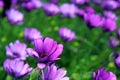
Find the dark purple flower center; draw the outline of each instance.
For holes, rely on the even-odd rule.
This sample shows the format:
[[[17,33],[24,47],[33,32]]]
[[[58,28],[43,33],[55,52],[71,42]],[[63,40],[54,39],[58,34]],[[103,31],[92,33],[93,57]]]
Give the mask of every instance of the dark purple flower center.
[[[39,54],[40,59],[41,58],[43,58],[49,55],[47,54]]]

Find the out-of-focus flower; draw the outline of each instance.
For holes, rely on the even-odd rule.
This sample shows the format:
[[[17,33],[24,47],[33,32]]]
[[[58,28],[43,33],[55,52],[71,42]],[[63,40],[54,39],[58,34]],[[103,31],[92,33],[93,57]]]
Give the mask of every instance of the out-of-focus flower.
[[[77,15],[83,18],[85,11],[82,9],[77,9],[76,12]]]
[[[120,53],[115,54],[118,56],[115,56],[114,62],[117,68],[120,69]]]
[[[93,8],[89,6],[87,6],[87,8],[86,6],[84,10],[86,14],[87,13],[91,13],[90,14],[96,13],[95,12],[94,8]]]
[[[3,66],[4,68],[7,73],[15,78],[19,78],[17,79],[22,78],[28,76],[32,69],[33,68],[30,68],[28,63],[25,64],[23,61],[13,60],[7,59],[6,61],[5,59]]]
[[[104,11],[104,15],[106,18],[110,18],[116,21],[118,18],[115,13],[114,13],[110,11]]]
[[[117,27],[116,22],[117,21],[110,19],[112,18],[104,18],[101,26],[104,31],[108,31],[112,32],[112,31],[116,30]]]
[[[101,5],[102,7],[103,8],[109,10],[113,10],[117,8],[118,8],[119,5],[117,1],[111,0],[107,0],[103,1]]]
[[[89,28],[92,28],[100,26],[102,23],[102,19],[100,15],[96,14],[91,14],[88,13],[84,14],[84,20],[87,24]]]
[[[4,7],[4,3],[3,0],[0,0],[0,8],[3,8]]]
[[[51,0],[51,3],[58,4],[59,0]]]
[[[42,36],[40,32],[38,32],[40,31],[35,28],[25,28],[24,33],[24,35],[25,39],[29,41],[29,42],[33,42],[35,39],[42,38]]]
[[[71,0],[71,2],[75,4],[80,5],[84,4],[86,1],[84,0]]]
[[[6,15],[8,20],[11,24],[22,24],[23,22],[24,17],[23,13],[22,13],[16,9],[10,8],[12,9],[10,9],[6,11]]]
[[[75,32],[74,32],[69,29],[65,27],[63,27],[59,29],[59,35],[64,42],[66,42],[74,40],[76,37]]]
[[[53,61],[60,59],[58,57],[60,56],[63,50],[63,45],[61,44],[56,44],[58,43],[51,38],[45,37],[47,38],[42,39],[38,39],[34,40],[34,46],[35,50],[31,48],[28,48],[27,51],[29,55],[37,59],[38,63],[39,61],[38,66],[39,68],[43,68],[47,65],[45,64],[49,64],[53,62],[55,62]]]
[[[18,4],[17,6],[18,0],[11,0],[11,7],[14,8],[18,8]]]
[[[94,71],[93,76],[94,80],[117,80],[116,75],[112,72],[108,72],[103,68],[98,69],[95,73]]]
[[[93,0],[94,3],[98,5],[99,5],[105,0]]]
[[[47,15],[55,15],[59,13],[60,11],[58,6],[52,3],[45,3],[43,6],[44,10]]]
[[[19,60],[25,60],[28,55],[27,56],[26,49],[27,47],[25,43],[22,43],[18,40],[13,43],[10,43],[9,46],[6,46],[6,55],[11,58]]]
[[[74,18],[76,14],[77,8],[74,4],[71,4],[65,3],[60,6],[60,11],[63,16],[67,16],[71,18]]]
[[[71,0],[71,2],[78,5],[82,5],[86,3],[89,3],[91,1],[89,0]]]
[[[42,80],[69,80],[69,77],[65,77],[65,76],[67,72],[66,70],[59,68],[61,69],[57,69],[57,66],[54,64],[50,65],[52,66],[47,66],[42,76]]]
[[[117,35],[119,39],[120,37],[120,28],[117,29]]]
[[[109,42],[109,46],[112,48],[114,48],[118,46],[119,44],[119,40],[115,39],[117,38],[111,37],[110,36]]]
[[[23,7],[28,10],[32,10],[37,8],[41,8],[42,7],[42,3],[41,0],[29,0],[31,1],[24,2],[22,3],[22,7]]]

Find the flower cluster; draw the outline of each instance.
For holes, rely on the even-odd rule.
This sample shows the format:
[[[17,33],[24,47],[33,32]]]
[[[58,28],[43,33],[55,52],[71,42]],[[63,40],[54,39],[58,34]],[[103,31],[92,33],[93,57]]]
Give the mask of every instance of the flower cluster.
[[[28,76],[33,69],[33,68],[30,67],[29,64],[24,62],[24,59],[25,61],[27,57],[32,57],[36,59],[38,63],[37,62],[37,67],[42,70],[44,70],[41,77],[42,80],[50,79],[55,80],[69,80],[69,78],[64,76],[66,75],[66,70],[60,69],[57,70],[57,66],[55,65],[55,61],[60,59],[59,57],[62,53],[63,49],[63,45],[62,44],[58,44],[54,39],[47,37],[43,37],[39,31],[38,29],[34,28],[25,28],[24,32],[24,36],[27,41],[30,42],[34,45],[34,48],[27,48],[27,46],[26,44],[21,42],[18,40],[16,40],[13,44],[12,42],[8,45],[10,46],[6,46],[6,55],[7,55],[9,59],[6,59],[4,62],[3,66],[6,72],[10,75],[17,79],[22,78]],[[70,34],[74,34],[75,37],[75,33],[73,32],[69,29],[65,28],[67,30],[61,30],[61,35],[63,35],[66,33],[64,32],[69,32],[69,36],[64,36],[65,39],[69,39],[66,41],[70,41],[73,40],[73,36]]]
[[[43,8],[46,14],[46,15],[51,16],[57,15],[58,14],[62,14],[62,16],[67,17],[74,18],[76,15],[81,16],[82,16],[85,22],[87,23],[88,27],[93,28],[100,27],[100,25],[103,30],[104,31],[108,31],[112,32],[116,30],[117,26],[116,23],[117,17],[113,12],[112,10],[114,10],[120,7],[119,5],[119,1],[115,0],[117,1],[111,0],[112,1],[106,0],[107,1],[101,0],[93,0],[92,3],[92,4],[96,5],[96,4],[100,6],[100,7],[104,9],[103,14],[103,16],[101,16],[96,12],[95,11],[92,7],[88,6],[86,6],[86,7],[82,9],[83,8],[79,8],[79,4],[80,5],[90,4],[92,2],[89,0],[71,0],[71,3],[65,3],[59,6],[58,3],[60,1],[56,0],[51,0],[51,1],[46,3],[41,1],[42,0],[10,0],[9,4],[10,4],[9,8],[8,9],[4,9],[5,11],[6,16],[8,20],[11,24],[22,24],[23,22],[24,14],[19,10],[18,5],[19,5],[25,9],[29,11],[31,11],[35,9],[38,9]],[[1,3],[0,7],[7,6],[8,2],[1,0],[0,4]]]

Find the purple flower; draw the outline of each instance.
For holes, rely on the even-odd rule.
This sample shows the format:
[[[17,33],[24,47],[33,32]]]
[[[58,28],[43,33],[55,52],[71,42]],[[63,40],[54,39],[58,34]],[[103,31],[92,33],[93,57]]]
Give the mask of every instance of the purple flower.
[[[63,16],[67,16],[71,18],[74,18],[76,14],[77,8],[74,4],[71,4],[65,3],[60,6],[60,11]]]
[[[22,7],[23,7],[28,10],[32,10],[37,8],[41,8],[42,6],[42,2],[39,0],[29,0],[31,1],[24,2],[22,3]]]
[[[109,46],[112,48],[114,48],[118,46],[119,44],[119,40],[115,39],[117,38],[111,37],[110,36],[109,42]]]
[[[106,18],[110,18],[116,21],[118,18],[115,13],[114,13],[110,11],[104,11],[104,15]]]
[[[120,53],[118,51],[117,53],[113,53],[114,57],[113,55],[114,59],[114,62],[117,68],[120,69]]]
[[[58,6],[52,3],[45,3],[43,6],[44,10],[47,15],[55,15],[59,13],[60,11]]]
[[[27,49],[27,51],[29,54],[31,56],[37,59],[38,63],[39,61],[38,66],[40,68],[44,68],[46,64],[48,64],[54,62],[54,61],[59,59],[58,56],[61,55],[61,54],[63,50],[63,45],[61,44],[56,44],[58,43],[51,38],[45,37],[47,38],[42,39],[38,39],[34,40],[34,49],[30,48]]]
[[[77,15],[83,18],[83,17],[85,13],[86,12],[82,9],[77,9],[76,12]]]
[[[11,7],[16,8],[17,8],[17,6],[18,0],[11,0]]]
[[[84,11],[87,13],[94,14],[92,13],[96,13],[95,12],[94,8],[93,8],[89,6],[88,6],[86,7],[85,7]]]
[[[0,8],[3,8],[4,7],[4,3],[3,0],[0,0]]]
[[[84,4],[86,1],[87,0],[71,0],[71,2],[75,4],[80,5]]]
[[[6,15],[8,20],[11,24],[22,24],[23,23],[23,19],[24,17],[23,13],[21,13],[21,12],[17,10],[12,8],[12,9],[6,11]]]
[[[119,5],[117,1],[111,0],[106,0],[104,1],[103,1],[101,5],[104,9],[113,10],[119,7],[117,6]]]
[[[89,0],[71,0],[71,2],[78,5],[82,5],[86,3],[89,3],[91,1]]]
[[[95,73],[94,71],[93,76],[94,80],[117,80],[116,75],[115,74],[111,72],[107,72],[104,68],[102,68],[98,69]]]
[[[104,18],[101,26],[103,27],[101,28],[105,31],[109,31],[111,32],[115,30],[116,30],[117,27],[116,22],[117,21],[110,19],[112,18]]]
[[[6,55],[11,58],[19,60],[25,60],[28,55],[27,56],[26,49],[27,47],[25,43],[22,43],[18,40],[13,43],[10,43],[9,46],[6,46]]]
[[[59,0],[51,0],[51,3],[58,4]]]
[[[26,76],[28,76],[32,69],[33,68],[30,68],[28,63],[25,64],[23,61],[13,60],[7,59],[6,61],[5,59],[3,66],[5,70],[7,73],[15,78],[22,78]]]
[[[64,42],[66,42],[74,40],[76,38],[76,34],[72,31],[69,29],[65,27],[63,27],[59,29],[59,35]]]
[[[24,33],[24,35],[25,39],[29,41],[29,42],[33,42],[35,39],[42,38],[42,36],[40,32],[38,32],[40,31],[35,28],[25,28]]]
[[[105,0],[93,0],[94,3],[98,5],[99,5]]]
[[[120,37],[120,28],[117,29],[117,35],[119,39]]]
[[[53,63],[51,66],[47,66],[45,71],[44,72],[42,76],[42,80],[69,80],[69,77],[65,77],[65,76],[67,72],[66,70],[62,69],[57,69],[57,68]]]
[[[87,24],[89,28],[92,28],[100,26],[102,23],[102,19],[100,15],[96,14],[93,14],[88,13],[84,14],[84,19]]]

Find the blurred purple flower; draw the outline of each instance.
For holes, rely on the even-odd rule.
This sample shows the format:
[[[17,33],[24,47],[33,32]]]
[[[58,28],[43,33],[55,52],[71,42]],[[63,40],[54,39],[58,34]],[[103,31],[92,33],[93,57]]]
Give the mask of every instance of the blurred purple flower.
[[[64,42],[66,42],[74,40],[76,37],[76,36],[75,32],[71,31],[69,28],[63,27],[59,29],[59,35]]]
[[[82,9],[77,9],[76,12],[77,15],[83,18],[83,17],[85,13],[86,12]]]
[[[28,10],[32,10],[37,8],[41,8],[42,7],[42,3],[41,0],[29,0],[31,1],[24,2],[22,3],[22,7],[23,7]]]
[[[3,66],[5,70],[7,73],[15,78],[19,78],[17,79],[25,77],[29,75],[32,69],[33,68],[30,68],[28,63],[25,64],[23,61],[13,60],[7,59],[6,61],[5,59]]]
[[[47,3],[43,4],[43,6],[44,10],[47,15],[55,15],[59,13],[60,12],[59,8],[56,4],[50,3]]]
[[[65,77],[65,76],[67,72],[66,70],[59,68],[61,69],[57,69],[57,66],[54,64],[50,65],[52,66],[47,66],[42,76],[42,80],[69,80],[69,77]]]
[[[58,4],[59,0],[51,0],[51,3],[56,4]]]
[[[17,5],[18,1],[19,0],[11,0],[11,6],[12,8],[16,8],[17,10],[18,7],[18,3]]]
[[[25,39],[29,41],[29,42],[33,42],[35,39],[42,38],[42,36],[40,32],[38,32],[40,31],[35,28],[25,28],[24,33],[24,35]]]
[[[65,3],[60,6],[60,11],[63,16],[67,16],[71,18],[74,18],[76,14],[77,8],[74,4],[71,4]]]
[[[87,0],[71,0],[72,3],[79,5],[83,5],[86,1]]]
[[[90,13],[91,14],[95,13],[94,7],[93,9],[91,6],[87,6],[87,8],[86,6],[84,10],[86,14],[87,13]]]
[[[117,80],[116,75],[112,72],[108,72],[103,68],[98,69],[95,73],[94,71],[93,76],[94,80]]]
[[[39,69],[40,68],[44,68],[46,65],[47,64],[52,63],[50,62],[54,62],[54,61],[59,59],[58,56],[61,55],[61,54],[63,50],[63,45],[61,44],[56,44],[58,43],[51,38],[45,37],[47,38],[42,39],[38,39],[34,40],[34,46],[35,50],[31,48],[28,48],[27,51],[29,55],[37,59],[39,63],[38,64]]]
[[[120,69],[120,53],[115,54],[117,55],[114,60],[114,62],[117,68]]]
[[[25,43],[22,43],[18,40],[13,43],[10,43],[9,46],[6,46],[6,55],[11,58],[19,60],[25,60],[28,55],[27,56],[26,49],[27,47]]]
[[[96,14],[93,14],[87,13],[85,14],[84,15],[84,20],[87,24],[89,28],[93,28],[96,27],[101,26],[102,22],[102,19],[100,15]]]
[[[101,26],[103,27],[101,28],[105,31],[109,31],[111,32],[115,30],[116,30],[117,27],[116,22],[117,21],[110,19],[112,18],[104,18]]]
[[[24,17],[23,13],[22,13],[16,9],[10,8],[12,9],[10,9],[6,11],[6,15],[8,20],[11,24],[22,24],[23,22]]]
[[[117,29],[117,35],[119,39],[120,37],[120,28]]]
[[[111,11],[104,11],[104,15],[106,18],[110,18],[116,21],[118,18],[115,13],[114,13]]]
[[[101,5],[102,7],[103,8],[109,10],[113,10],[119,7],[117,6],[119,5],[117,1],[111,0],[106,0],[104,1],[103,1]]]
[[[91,1],[89,0],[71,0],[71,1],[73,4],[82,5],[86,3],[89,3]]]
[[[114,48],[118,46],[119,44],[119,40],[115,39],[117,38],[111,37],[110,36],[109,42],[109,46],[112,48]]]
[[[93,1],[96,5],[100,5],[104,0],[93,0]]]
[[[4,3],[3,0],[0,0],[0,8],[3,8],[4,7]]]

